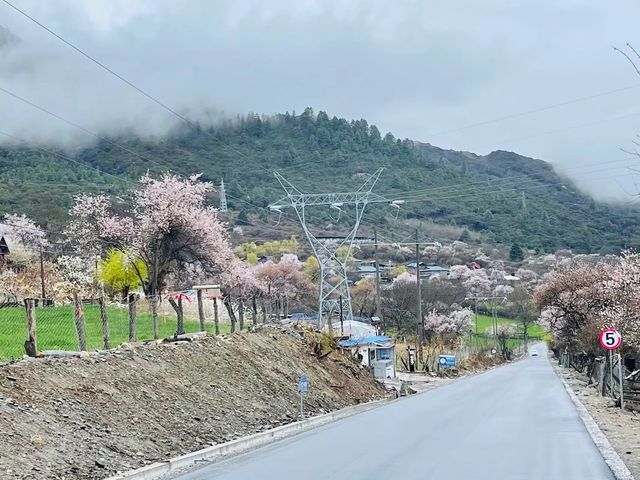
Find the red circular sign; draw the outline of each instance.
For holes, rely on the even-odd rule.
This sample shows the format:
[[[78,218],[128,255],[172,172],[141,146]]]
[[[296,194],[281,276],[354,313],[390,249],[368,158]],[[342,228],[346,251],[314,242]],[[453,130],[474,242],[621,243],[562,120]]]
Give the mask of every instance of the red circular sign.
[[[622,341],[622,337],[618,330],[614,328],[606,328],[601,331],[599,336],[599,340],[602,347],[608,350],[615,350],[620,346]]]

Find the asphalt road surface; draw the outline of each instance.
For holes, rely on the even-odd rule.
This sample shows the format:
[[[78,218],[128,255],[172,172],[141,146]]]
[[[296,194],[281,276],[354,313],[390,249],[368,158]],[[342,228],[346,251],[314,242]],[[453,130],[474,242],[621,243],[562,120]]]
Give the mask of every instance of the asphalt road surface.
[[[325,480],[329,479],[362,480],[418,479],[449,480],[605,480],[614,478],[588,434],[562,384],[552,371],[543,346],[536,346],[540,356],[532,357],[354,416],[234,458],[196,470],[179,478],[183,480]]]

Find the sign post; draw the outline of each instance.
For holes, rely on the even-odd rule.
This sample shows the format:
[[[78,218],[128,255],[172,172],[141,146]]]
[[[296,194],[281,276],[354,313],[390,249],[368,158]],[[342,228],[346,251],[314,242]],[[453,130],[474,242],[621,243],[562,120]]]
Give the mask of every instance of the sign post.
[[[302,374],[299,378],[298,386],[298,390],[300,395],[300,415],[299,413],[300,420],[304,420],[305,416],[304,415],[304,396],[308,391],[308,380],[306,375]]]
[[[607,350],[609,354],[610,366],[610,379],[612,395],[613,397],[613,350],[617,350],[620,346],[622,341],[622,335],[614,328],[606,328],[601,331],[599,335],[599,339],[601,346]],[[624,403],[623,384],[624,380],[623,375],[623,371],[621,355],[618,351],[617,354],[619,365],[620,400],[620,405],[621,409],[624,409]]]
[[[444,369],[448,367],[455,367],[456,365],[456,359],[455,355],[451,355],[441,354],[443,355],[439,355],[438,368],[439,371]]]

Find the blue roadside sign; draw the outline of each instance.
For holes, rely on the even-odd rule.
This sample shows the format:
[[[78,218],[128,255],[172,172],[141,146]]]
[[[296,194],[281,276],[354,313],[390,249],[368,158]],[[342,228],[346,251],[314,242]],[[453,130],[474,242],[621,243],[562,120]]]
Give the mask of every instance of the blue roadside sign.
[[[299,393],[307,393],[308,391],[308,381],[307,376],[303,374],[299,378],[298,389]]]
[[[440,355],[439,358],[439,362],[440,366],[445,367],[454,367],[456,364],[456,359],[455,355]]]

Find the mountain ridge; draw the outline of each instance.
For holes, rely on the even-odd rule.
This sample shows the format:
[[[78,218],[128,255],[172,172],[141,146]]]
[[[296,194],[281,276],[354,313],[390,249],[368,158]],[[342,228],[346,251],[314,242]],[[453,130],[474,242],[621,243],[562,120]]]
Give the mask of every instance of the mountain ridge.
[[[550,163],[499,149],[484,156],[440,148],[427,143],[397,139],[390,133],[382,136],[378,128],[363,119],[351,121],[308,109],[299,115],[287,113],[270,116],[253,114],[222,122],[214,127],[181,128],[162,138],[151,140],[128,136],[105,140],[70,153],[57,151],[63,158],[29,145],[21,146],[0,145],[0,211],[25,213],[45,223],[57,224],[63,221],[74,193],[104,191],[119,195],[142,174],[171,170],[181,174],[203,173],[203,179],[217,183],[224,177],[229,207],[245,221],[248,214],[257,226],[276,223],[267,206],[284,195],[272,172],[276,170],[305,192],[348,191],[356,188],[363,175],[385,166],[375,191],[388,198],[406,200],[399,211],[384,205],[370,206],[363,221],[364,225],[375,225],[392,237],[405,236],[426,221],[466,228],[492,243],[516,243],[543,251],[568,248],[587,253],[595,252],[608,253],[640,245],[640,229],[636,225],[637,209],[600,203],[582,192],[569,180],[558,174]],[[336,222],[335,209],[309,211],[309,219],[316,225],[347,229],[347,217]],[[124,150],[109,142],[118,142]]]

